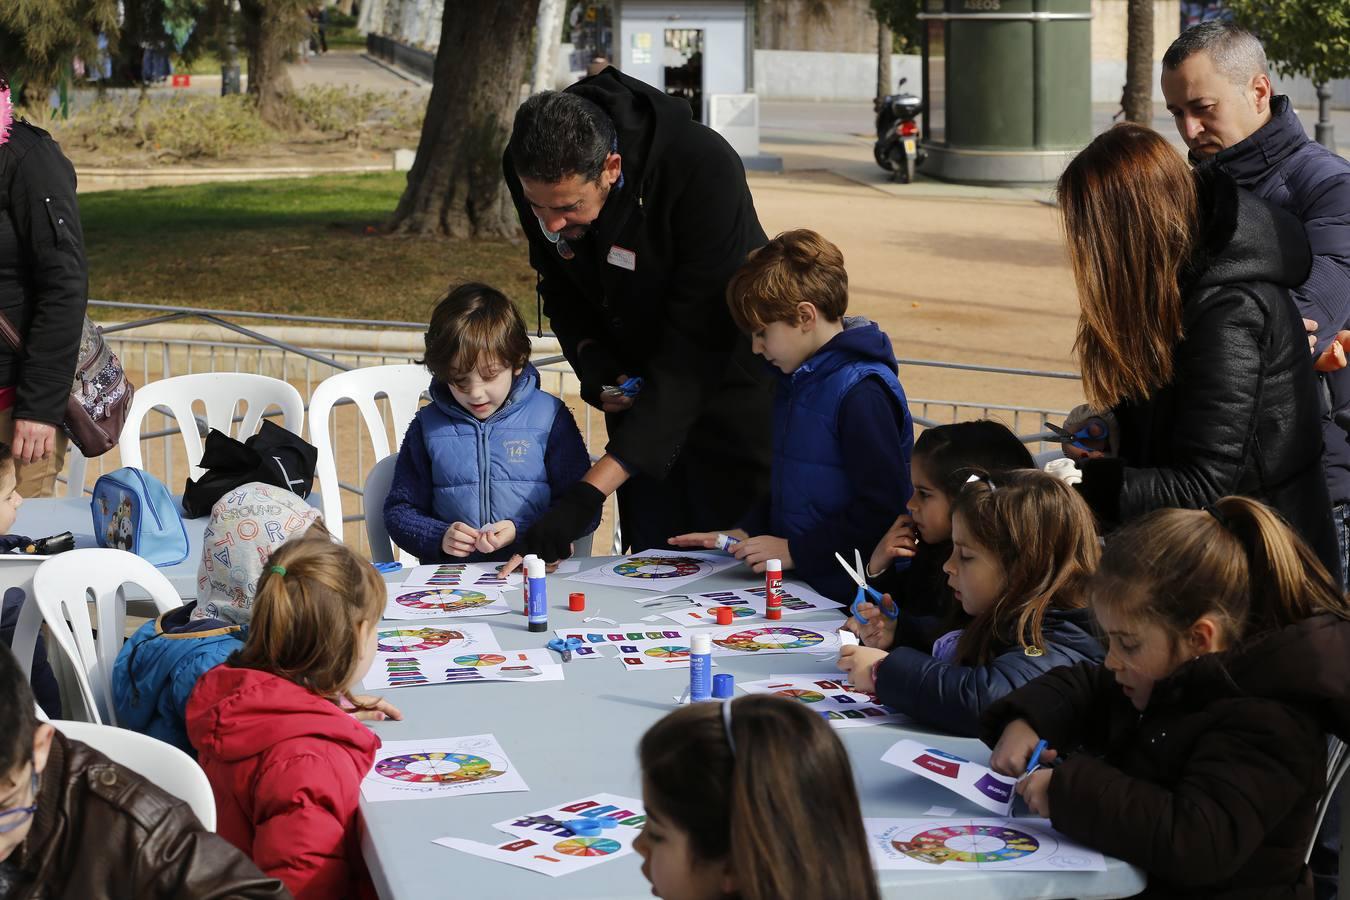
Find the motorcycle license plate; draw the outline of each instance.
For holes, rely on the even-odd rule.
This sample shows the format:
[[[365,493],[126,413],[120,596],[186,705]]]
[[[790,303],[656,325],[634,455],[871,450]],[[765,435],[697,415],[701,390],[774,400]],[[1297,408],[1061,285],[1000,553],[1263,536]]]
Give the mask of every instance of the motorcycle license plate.
[[[912,138],[906,138],[903,142],[906,153],[912,156],[916,153],[916,140]]]

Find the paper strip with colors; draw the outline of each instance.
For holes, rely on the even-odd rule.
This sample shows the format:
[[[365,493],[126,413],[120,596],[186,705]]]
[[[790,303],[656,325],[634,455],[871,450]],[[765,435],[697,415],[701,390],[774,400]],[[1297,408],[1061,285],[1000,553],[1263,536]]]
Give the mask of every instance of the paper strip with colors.
[[[454,738],[404,741],[385,741],[377,753],[375,765],[362,782],[363,797],[370,802],[393,800],[438,798],[478,793],[526,791],[528,787],[492,734],[484,734]]]
[[[737,621],[764,621],[766,605],[764,587],[747,589],[714,591],[689,595],[689,599],[695,606],[663,613],[664,617],[684,626],[716,626],[716,611],[719,606],[730,606]],[[784,583],[783,588],[783,602],[782,611],[784,616],[806,613],[837,610],[844,605],[803,587]]]
[[[921,742],[906,739],[896,743],[883,755],[882,761],[918,775],[943,786],[983,808],[996,814],[1006,816],[1010,814],[1015,793],[1016,780],[996,773],[985,766]]]
[[[560,638],[576,638],[582,642],[582,646],[573,651],[573,659],[587,659],[604,658],[600,651],[603,647],[613,647],[626,668],[633,670],[648,670],[664,668],[687,668],[690,643],[685,631],[677,628],[637,623],[604,627],[558,628],[555,633]]]
[[[503,579],[499,573],[502,563],[444,563],[417,566],[410,571],[401,586],[408,588],[418,586],[451,587],[486,587],[498,590],[508,590],[521,584],[521,576],[517,573]]]
[[[1072,842],[1053,830],[1048,820],[1036,818],[916,819],[868,819],[864,822],[874,866],[879,869],[933,871],[936,867],[946,871],[1106,871],[1105,859],[1100,853]]]
[[[366,691],[377,691],[430,684],[497,681],[534,682],[560,681],[564,679],[563,669],[547,650],[532,649],[520,651],[497,651],[450,654],[392,654],[383,656],[375,661],[362,684]]]
[[[580,800],[499,822],[494,827],[514,836],[510,841],[497,845],[451,837],[436,839],[434,843],[463,852],[553,876],[569,874],[628,855],[645,819],[640,802],[634,799],[601,793]],[[578,819],[606,820],[614,823],[595,834],[580,835],[566,827],[565,822]]]
[[[799,675],[774,676],[766,680],[742,682],[737,686],[750,693],[768,693],[798,701],[823,717],[835,728],[844,728],[909,722],[909,718],[879,703],[874,695],[863,692],[845,683],[807,674]]]

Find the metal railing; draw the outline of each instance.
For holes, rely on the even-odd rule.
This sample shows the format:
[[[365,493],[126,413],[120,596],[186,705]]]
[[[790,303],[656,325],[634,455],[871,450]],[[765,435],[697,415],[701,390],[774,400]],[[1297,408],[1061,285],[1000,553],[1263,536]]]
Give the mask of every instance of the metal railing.
[[[347,319],[90,300],[93,309],[154,313],[146,317],[104,326],[104,333],[135,384],[145,384],[160,378],[204,372],[241,371],[274,376],[293,384],[307,401],[319,382],[336,372],[370,366],[415,362],[421,352],[341,346],[354,342],[331,339],[357,328],[369,332],[422,332],[424,323],[361,319]],[[996,418],[1005,422],[1023,441],[1044,448],[1059,441],[1045,426],[1048,420],[1067,414],[1061,410],[970,401],[910,398],[915,423],[924,427],[976,418]],[[342,410],[335,409],[329,426],[335,448],[341,448],[338,467],[340,490],[355,500],[356,510],[343,515],[344,522],[364,522],[363,481],[373,462],[362,416],[350,415],[355,434],[343,433]],[[187,465],[177,441],[170,440],[179,430],[166,415],[161,427],[142,432],[141,442],[160,442],[156,453],[142,453],[149,470],[176,491],[186,477]],[[1031,379],[1078,380],[1075,373],[902,358],[899,364]],[[563,400],[579,399],[579,383],[564,357],[549,354],[533,360],[541,375],[541,387]],[[220,328],[229,336],[225,340],[143,334],[148,327],[188,321]],[[603,449],[603,418],[585,402],[574,404],[588,451],[596,457]],[[258,322],[315,328],[315,339],[307,347],[250,325]],[[112,453],[88,462],[88,472],[80,472],[78,490],[87,491],[99,474],[119,466]],[[365,547],[364,527],[355,542]],[[197,420],[204,434],[204,419]]]

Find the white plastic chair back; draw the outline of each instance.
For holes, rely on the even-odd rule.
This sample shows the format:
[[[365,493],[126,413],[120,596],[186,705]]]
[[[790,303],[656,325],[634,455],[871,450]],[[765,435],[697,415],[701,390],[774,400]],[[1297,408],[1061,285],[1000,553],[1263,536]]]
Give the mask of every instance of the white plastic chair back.
[[[11,645],[12,650],[24,675],[31,678],[34,653],[43,618],[34,599],[32,583],[34,574],[49,557],[3,554],[0,558],[0,596],[12,589],[20,590],[25,594]]]
[[[146,735],[112,726],[76,721],[58,720],[51,724],[68,738],[82,742],[100,752],[115,762],[140,775],[153,785],[186,803],[192,810],[206,830],[216,831],[216,810],[213,793],[207,776],[191,757],[172,745]]]
[[[373,562],[390,562],[396,559],[406,567],[416,566],[417,558],[393,544],[384,522],[383,506],[391,485],[394,471],[398,458],[397,453],[385,457],[375,464],[366,479],[364,486],[365,525],[368,540],[370,557]]]
[[[133,584],[150,595],[159,614],[182,606],[183,601],[166,577],[148,561],[125,551],[103,548],[76,549],[47,559],[33,575],[33,597],[52,640],[72,664],[88,721],[116,725],[110,682],[115,660],[124,640],[126,611],[125,584]],[[90,617],[88,601],[92,595],[98,624],[96,636]]]
[[[330,533],[343,537],[342,495],[338,477],[335,447],[329,426],[330,413],[337,403],[347,398],[354,403],[370,436],[377,463],[396,453],[430,383],[431,377],[423,365],[406,364],[370,367],[341,372],[328,377],[315,388],[310,399],[308,422],[310,441],[318,450],[316,478],[321,495],[324,521]],[[387,397],[392,423],[386,421],[377,400],[381,396]],[[368,496],[364,506],[368,523],[380,509],[371,505]],[[393,426],[394,441],[392,447],[386,433],[389,424]]]
[[[78,498],[83,496],[88,466],[88,458],[84,456],[77,446],[71,443],[68,450],[66,475],[67,481],[65,496]]]
[[[204,441],[193,410],[194,403],[202,402],[207,426],[242,440],[254,434],[260,426],[262,417],[272,406],[281,410],[283,427],[299,435],[303,427],[304,405],[300,393],[287,382],[266,376],[248,373],[215,372],[170,377],[138,387],[119,440],[122,465],[144,468],[140,442],[141,425],[146,416],[156,407],[164,409],[176,420],[193,479],[200,478],[203,472],[199,465],[204,449]],[[233,420],[236,407],[241,401],[246,405],[236,430]]]
[[[1328,748],[1328,776],[1326,788],[1318,800],[1316,811],[1316,822],[1305,858],[1305,864],[1309,860],[1316,846],[1318,834],[1337,789],[1350,767],[1350,754],[1346,744],[1336,737],[1330,735],[1327,740]]]

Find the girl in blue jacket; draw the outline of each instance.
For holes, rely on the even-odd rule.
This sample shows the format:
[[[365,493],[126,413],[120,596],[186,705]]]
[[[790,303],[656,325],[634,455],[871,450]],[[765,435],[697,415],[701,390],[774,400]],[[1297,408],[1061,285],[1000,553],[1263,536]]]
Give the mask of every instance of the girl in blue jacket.
[[[956,600],[969,620],[963,627],[941,634],[928,646],[920,636],[933,633],[912,620],[901,620],[897,633],[903,644],[890,651],[860,646],[842,648],[838,665],[857,688],[876,693],[881,701],[920,722],[966,736],[979,736],[979,718],[984,709],[1016,688],[1054,667],[1082,662],[1100,663],[1104,655],[1090,612],[1085,608],[1084,583],[1096,568],[1100,555],[1094,519],[1086,504],[1073,488],[1051,475],[1033,470],[1019,470],[990,477],[976,473],[957,496],[952,512],[952,554],[943,568]]]
[[[397,545],[427,563],[459,559],[474,561],[507,559],[515,552],[517,539],[591,467],[586,448],[572,415],[560,400],[540,390],[538,372],[529,362],[531,347],[526,327],[514,305],[501,293],[483,284],[467,283],[451,291],[435,308],[425,336],[425,363],[431,374],[431,402],[419,411],[404,437],[384,511],[387,532]]]

